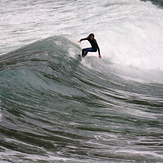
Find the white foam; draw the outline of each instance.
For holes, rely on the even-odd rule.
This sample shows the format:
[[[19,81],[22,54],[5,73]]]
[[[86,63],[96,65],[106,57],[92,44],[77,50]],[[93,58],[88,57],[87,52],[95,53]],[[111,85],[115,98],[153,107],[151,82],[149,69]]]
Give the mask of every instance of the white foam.
[[[5,157],[6,161],[8,157],[10,161],[11,158],[15,160],[19,159],[20,162],[21,159],[22,158],[23,158],[24,158],[31,161],[31,162],[40,161],[56,161],[71,162],[79,162],[77,163],[83,162],[87,162],[87,160],[82,160],[82,161],[78,159],[72,158],[66,158],[58,156],[56,156],[52,153],[51,152],[47,152],[47,155],[46,156],[34,154],[26,154],[24,153],[11,150],[7,150],[6,148],[6,152],[0,152],[0,159],[4,159]],[[19,155],[20,156],[22,157],[20,158]]]
[[[113,19],[108,22],[108,26],[103,27],[103,35],[105,34],[104,38],[99,41],[102,42],[102,53],[106,59],[107,58],[113,62],[118,64],[136,67],[141,69],[154,70],[163,70],[163,66],[162,62],[163,58],[162,51],[163,53],[163,45],[162,47],[163,41],[163,10],[161,10],[152,5],[140,2],[138,6],[135,4],[131,4],[127,7],[128,6],[119,6],[122,8],[114,8],[116,15],[107,14]]]
[[[121,154],[126,155],[124,154],[129,155],[135,155],[136,157],[136,155],[140,157],[148,156],[152,156],[156,158],[161,158],[162,159],[163,158],[162,154],[159,154],[155,152],[149,151],[143,151],[145,150],[141,151],[142,150],[137,151],[132,149],[127,150],[123,149],[124,150],[117,150],[117,152],[115,153],[119,154],[117,153]]]

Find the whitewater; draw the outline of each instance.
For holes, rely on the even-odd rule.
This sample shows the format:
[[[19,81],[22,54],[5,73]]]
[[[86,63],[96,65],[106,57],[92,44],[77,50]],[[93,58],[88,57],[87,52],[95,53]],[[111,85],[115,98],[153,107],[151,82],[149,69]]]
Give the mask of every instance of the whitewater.
[[[159,163],[163,162],[163,79],[163,14],[162,1],[118,0],[103,1],[93,0],[81,1],[83,0],[69,0],[51,1],[39,0],[13,1],[5,0],[0,3],[0,19],[1,23],[0,38],[0,162],[5,163],[32,163],[36,162],[59,163],[66,162],[70,163],[85,162],[93,163],[144,162],[155,162]],[[81,53],[82,48],[89,47],[89,43],[85,40],[80,44],[77,42],[82,38],[86,37],[93,32],[101,50],[102,59],[98,59],[98,53],[89,53],[81,62],[75,57]]]

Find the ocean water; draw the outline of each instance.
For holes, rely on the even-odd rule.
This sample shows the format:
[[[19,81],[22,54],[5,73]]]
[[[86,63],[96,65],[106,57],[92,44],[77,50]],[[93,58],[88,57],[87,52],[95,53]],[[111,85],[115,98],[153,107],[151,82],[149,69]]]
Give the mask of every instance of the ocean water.
[[[0,159],[1,163],[111,163],[135,163],[139,162],[148,163],[163,163],[163,45],[163,16],[162,1],[116,0],[105,0],[101,1],[95,0],[68,0],[52,1],[38,0],[14,1],[4,0],[0,2],[0,22],[1,20],[0,40]],[[80,45],[77,41],[93,32],[101,49],[102,59],[98,59],[98,53],[88,53],[85,59],[81,62],[75,57],[81,53],[82,48],[90,46],[88,42],[84,40]]]

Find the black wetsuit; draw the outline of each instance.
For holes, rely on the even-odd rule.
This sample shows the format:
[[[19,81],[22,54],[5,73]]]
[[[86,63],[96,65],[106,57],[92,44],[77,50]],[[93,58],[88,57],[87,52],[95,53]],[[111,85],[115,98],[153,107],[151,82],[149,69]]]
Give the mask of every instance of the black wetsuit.
[[[89,41],[92,47],[90,48],[88,48],[82,49],[82,57],[85,57],[86,56],[88,52],[96,52],[98,49],[99,56],[100,54],[100,50],[98,45],[96,39],[91,40],[88,36],[87,38],[84,38],[79,41],[88,40]]]

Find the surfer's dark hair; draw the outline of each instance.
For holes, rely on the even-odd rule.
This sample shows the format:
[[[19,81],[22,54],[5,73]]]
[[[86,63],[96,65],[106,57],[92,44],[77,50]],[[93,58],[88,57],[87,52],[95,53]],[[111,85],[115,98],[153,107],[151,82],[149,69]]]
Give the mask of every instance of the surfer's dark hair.
[[[89,37],[93,36],[94,38],[94,34],[92,33],[88,35],[90,36]]]

